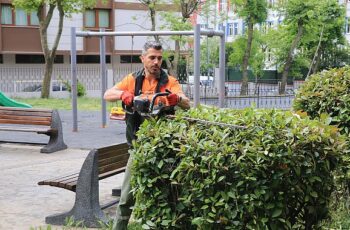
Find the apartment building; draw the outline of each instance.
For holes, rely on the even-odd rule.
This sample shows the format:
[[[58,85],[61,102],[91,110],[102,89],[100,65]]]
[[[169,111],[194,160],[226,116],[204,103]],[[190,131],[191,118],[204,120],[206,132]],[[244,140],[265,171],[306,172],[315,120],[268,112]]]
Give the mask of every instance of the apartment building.
[[[107,31],[131,31],[150,30],[151,24],[146,6],[135,0],[109,0],[104,5],[101,0],[98,0],[95,8],[87,10],[83,13],[73,14],[71,18],[65,18],[63,30],[57,53],[57,57],[55,61],[58,64],[69,64],[70,60],[70,28],[75,27],[79,30],[99,31],[102,27]],[[27,13],[21,9],[16,9],[11,5],[12,0],[0,0],[0,65],[27,64],[42,64],[44,61],[40,40],[38,19],[35,12]],[[133,37],[106,37],[107,64],[129,64],[132,62],[139,63],[138,56],[144,42],[150,37]],[[78,53],[77,62],[81,64],[86,64],[99,63],[99,39],[95,37],[86,37],[82,38],[77,38],[77,47]],[[57,10],[54,15],[48,31],[48,38],[50,46],[53,43],[57,29],[58,21]],[[175,10],[173,6],[167,4],[159,5],[161,10]],[[158,13],[157,23],[157,27],[160,27],[162,22]],[[166,43],[171,47],[173,46],[170,41]]]
[[[39,22],[35,12],[28,13],[21,9],[14,8],[11,0],[0,0],[0,90],[14,96],[36,96],[40,93],[42,77],[44,72],[44,58],[40,42],[39,27]],[[70,18],[65,18],[62,34],[58,48],[52,76],[51,96],[61,97],[56,91],[62,91],[64,82],[70,80],[70,69],[71,27],[75,27],[77,31],[98,31],[102,28],[106,31],[146,31],[151,30],[151,22],[147,7],[136,0],[109,0],[105,4],[101,0],[97,0],[97,4],[93,9],[89,9],[82,13],[73,14]],[[106,57],[109,85],[114,83],[130,72],[141,68],[142,64],[139,58],[142,47],[146,40],[154,40],[154,37],[140,37],[136,36],[114,37],[106,37]],[[101,84],[99,62],[100,62],[99,37],[76,37],[78,72],[78,79],[86,88],[89,96],[100,96]],[[49,47],[53,44],[58,27],[59,13],[55,11],[48,30],[48,39]],[[159,11],[168,11],[177,12],[174,6],[169,4],[158,4],[156,27],[159,30],[164,22]],[[173,49],[175,43],[168,37],[163,37],[162,41],[166,49]],[[26,93],[36,91],[36,95]]]

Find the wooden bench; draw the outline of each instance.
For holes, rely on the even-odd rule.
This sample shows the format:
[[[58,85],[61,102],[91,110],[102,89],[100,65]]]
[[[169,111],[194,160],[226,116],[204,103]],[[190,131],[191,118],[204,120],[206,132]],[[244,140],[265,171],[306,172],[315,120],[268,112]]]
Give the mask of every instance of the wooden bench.
[[[50,137],[48,144],[44,146],[41,150],[42,153],[50,153],[61,150],[66,149],[67,145],[64,143],[62,129],[62,125],[61,120],[59,114],[57,110],[39,109],[27,108],[5,107],[0,107],[0,131],[32,132],[39,134],[44,134]]]
[[[107,218],[101,210],[119,202],[119,200],[111,202],[103,206],[100,206],[99,199],[99,180],[124,172],[128,161],[129,155],[128,151],[129,147],[126,143],[122,144],[119,144],[91,150],[85,160],[79,172],[65,175],[50,179],[38,182],[39,185],[48,185],[65,189],[75,192],[75,203],[72,209],[65,213],[47,216],[45,220],[47,224],[62,225],[64,224],[67,217],[72,217],[76,221],[82,221],[85,227],[99,227],[99,221],[108,222]]]

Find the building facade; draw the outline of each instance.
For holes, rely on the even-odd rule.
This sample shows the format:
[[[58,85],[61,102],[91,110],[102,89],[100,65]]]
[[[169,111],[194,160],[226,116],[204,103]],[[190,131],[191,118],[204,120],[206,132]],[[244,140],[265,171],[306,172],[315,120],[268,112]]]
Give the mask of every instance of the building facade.
[[[106,31],[130,31],[151,30],[151,25],[147,7],[138,1],[132,0],[110,0],[105,4],[98,0],[95,8],[87,10],[83,13],[74,14],[69,18],[65,18],[63,30],[57,53],[56,64],[69,64],[70,44],[70,28],[75,26],[77,30],[99,31],[102,27]],[[35,12],[27,13],[20,9],[13,8],[10,0],[0,0],[0,64],[4,65],[17,64],[41,64],[44,62],[40,40],[38,19]],[[130,62],[138,62],[137,58],[145,41],[152,38],[150,37],[106,37],[107,64],[130,64]],[[83,38],[77,37],[77,47],[78,53],[77,62],[81,64],[86,64],[99,63],[99,38],[93,37],[85,37]],[[52,45],[56,34],[58,22],[58,14],[55,10],[52,21],[48,29],[48,37],[49,45]],[[158,9],[166,11],[175,11],[174,6],[167,4],[161,4]],[[156,24],[159,29],[162,26],[159,14],[157,14]],[[169,46],[174,47],[171,43]],[[133,59],[131,55],[135,56]]]
[[[21,9],[14,8],[11,0],[0,0],[0,91],[7,92],[14,92],[18,96],[25,96],[17,93],[25,91],[34,91],[40,88],[45,63],[40,41],[39,22],[35,12],[28,13]],[[70,69],[71,27],[75,27],[77,31],[98,31],[102,28],[106,31],[142,31],[151,30],[151,23],[148,8],[136,0],[108,0],[106,4],[99,0],[93,9],[89,9],[82,13],[77,13],[65,18],[62,34],[57,51],[52,78],[52,89],[55,90],[55,84],[59,84],[58,88],[62,89],[62,82],[70,80]],[[127,36],[123,37],[106,37],[106,58],[109,81],[113,84],[128,73],[141,68],[142,64],[139,58],[143,44],[147,40],[154,40],[154,37],[136,37]],[[95,37],[76,37],[78,72],[78,79],[90,93],[101,89],[99,66],[100,59],[99,38]],[[58,11],[55,11],[47,33],[49,46],[53,44],[57,32],[59,19]],[[176,13],[174,6],[169,4],[158,4],[156,28],[160,29],[165,21],[161,19],[160,11],[171,11]],[[167,38],[163,38],[165,48],[170,49],[174,48],[174,42]]]

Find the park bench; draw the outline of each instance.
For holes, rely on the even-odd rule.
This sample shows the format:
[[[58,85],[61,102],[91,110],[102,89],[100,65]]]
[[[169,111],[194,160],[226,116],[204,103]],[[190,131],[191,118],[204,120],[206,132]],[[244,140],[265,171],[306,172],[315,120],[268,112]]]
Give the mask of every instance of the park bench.
[[[28,132],[33,132],[39,134],[44,134],[49,136],[48,144],[39,150],[43,153],[50,153],[61,150],[66,149],[67,145],[64,143],[63,136],[61,119],[57,110],[39,109],[27,108],[5,107],[0,107],[0,131]]]
[[[38,182],[39,185],[48,185],[65,189],[75,192],[75,202],[73,208],[69,211],[64,213],[48,216],[45,218],[46,224],[62,225],[65,223],[65,219],[71,217],[76,221],[82,221],[85,227],[99,227],[99,221],[108,222],[108,220],[102,210],[119,202],[119,200],[112,201],[100,207],[99,196],[99,180],[101,180],[125,171],[129,156],[128,150],[129,146],[125,143],[121,144],[113,145],[91,150],[85,160],[79,172],[69,174]]]

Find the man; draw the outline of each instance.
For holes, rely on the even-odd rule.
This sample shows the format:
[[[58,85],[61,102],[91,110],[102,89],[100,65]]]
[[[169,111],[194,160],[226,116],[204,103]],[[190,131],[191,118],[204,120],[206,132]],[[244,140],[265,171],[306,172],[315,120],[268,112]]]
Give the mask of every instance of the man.
[[[165,92],[168,90],[172,93],[165,97],[165,103],[170,106],[178,106],[184,109],[188,109],[190,106],[189,100],[182,91],[181,87],[177,79],[172,76],[169,76],[165,71],[161,69],[162,59],[162,45],[157,42],[145,42],[142,53],[140,57],[144,67],[142,70],[128,75],[113,87],[107,90],[104,95],[104,100],[111,101],[122,100],[127,107],[132,107],[134,97],[143,94],[151,95],[160,92]],[[127,229],[129,219],[132,212],[131,207],[134,203],[130,184],[132,161],[132,155],[128,162],[122,186],[121,197],[117,208],[116,219],[112,228],[119,230]],[[132,141],[136,139],[136,133],[144,119],[138,113],[130,114],[126,113],[126,136],[128,144],[131,145]]]

